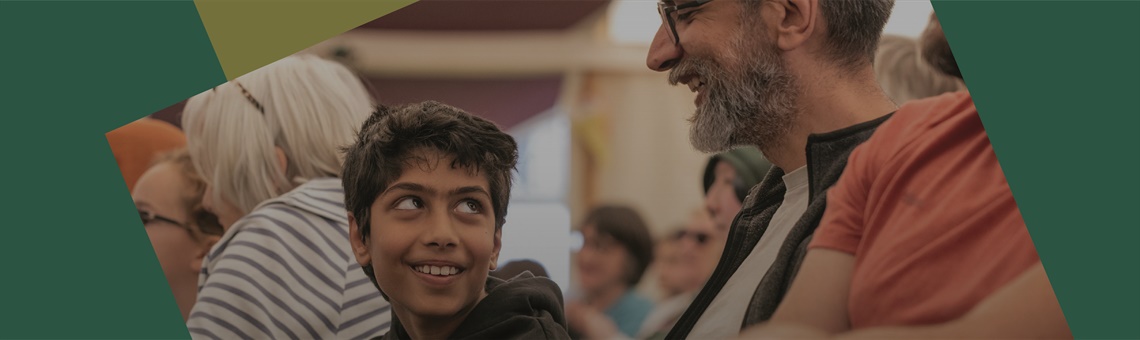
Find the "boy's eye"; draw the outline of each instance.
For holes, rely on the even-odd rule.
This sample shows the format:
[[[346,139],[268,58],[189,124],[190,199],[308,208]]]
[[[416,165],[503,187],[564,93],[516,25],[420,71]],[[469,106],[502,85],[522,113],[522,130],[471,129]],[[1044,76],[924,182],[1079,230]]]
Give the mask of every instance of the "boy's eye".
[[[477,214],[481,211],[479,203],[473,200],[465,200],[460,202],[456,208],[458,212],[469,214]]]
[[[412,197],[401,198],[396,204],[395,209],[400,210],[412,210],[419,209],[423,207],[423,203],[418,198]]]

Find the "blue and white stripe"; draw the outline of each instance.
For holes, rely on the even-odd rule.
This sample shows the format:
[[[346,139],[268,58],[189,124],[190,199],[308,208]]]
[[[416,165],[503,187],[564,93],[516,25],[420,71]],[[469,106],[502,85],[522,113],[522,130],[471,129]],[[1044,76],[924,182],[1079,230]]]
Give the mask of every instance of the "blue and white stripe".
[[[387,333],[391,320],[390,307],[362,271],[352,254],[348,237],[347,213],[343,201],[343,190],[339,179],[327,178],[312,180],[282,196],[262,203],[251,213],[234,224],[206,258],[199,280],[199,296],[188,321],[188,328],[194,339],[367,339]]]

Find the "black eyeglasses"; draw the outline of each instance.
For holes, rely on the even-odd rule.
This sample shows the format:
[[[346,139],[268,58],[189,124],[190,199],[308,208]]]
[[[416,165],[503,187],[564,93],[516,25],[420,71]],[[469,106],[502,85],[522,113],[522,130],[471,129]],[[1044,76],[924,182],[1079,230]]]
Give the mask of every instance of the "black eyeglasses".
[[[694,0],[679,5],[671,4],[661,0],[658,4],[658,11],[662,18],[663,22],[668,23],[670,33],[675,45],[679,45],[679,37],[675,27],[675,23],[677,19],[676,13],[681,10],[695,8],[703,5],[713,0]]]
[[[224,229],[215,215],[204,209],[196,208],[191,212],[193,225],[197,226],[197,231],[203,234],[220,236],[224,234]],[[189,223],[182,223],[170,218],[159,215],[152,212],[141,210],[138,210],[144,227],[156,222],[167,223],[176,226],[194,234],[195,230],[191,228]]]
[[[703,245],[707,243],[711,237],[709,233],[697,232],[684,230],[680,230],[674,235],[674,239],[679,240],[690,237],[700,245]]]
[[[157,222],[161,222],[166,223],[185,229],[189,230],[189,227],[185,223],[179,222],[173,219],[159,215],[150,211],[138,210],[139,214],[144,226],[150,225],[152,223]]]

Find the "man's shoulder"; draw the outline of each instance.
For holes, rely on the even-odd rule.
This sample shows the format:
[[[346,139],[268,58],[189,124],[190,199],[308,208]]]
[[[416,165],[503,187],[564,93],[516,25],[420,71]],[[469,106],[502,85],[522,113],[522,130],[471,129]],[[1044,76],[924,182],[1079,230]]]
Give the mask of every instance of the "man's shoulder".
[[[915,141],[922,139],[936,138],[947,133],[954,133],[953,128],[961,122],[978,119],[977,112],[972,100],[968,92],[950,92],[938,96],[910,101],[900,106],[892,118],[881,126],[867,143],[877,154],[889,155],[915,145]]]

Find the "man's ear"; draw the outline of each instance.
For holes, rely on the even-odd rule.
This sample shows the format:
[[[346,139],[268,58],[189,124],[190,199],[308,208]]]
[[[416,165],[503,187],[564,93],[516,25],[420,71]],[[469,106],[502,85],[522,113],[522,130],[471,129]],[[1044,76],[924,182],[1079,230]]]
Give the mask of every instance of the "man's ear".
[[[204,234],[200,236],[201,241],[196,252],[194,257],[191,260],[190,267],[196,272],[201,272],[204,260],[206,256],[222,237],[218,235],[210,235]]]
[[[819,12],[819,0],[777,0],[764,3],[764,7],[761,13],[768,29],[775,37],[775,45],[782,50],[787,51],[797,49],[806,43],[812,36],[817,27]]]
[[[358,263],[363,266],[371,264],[371,259],[368,246],[369,242],[362,238],[360,228],[360,223],[355,217],[353,213],[349,212],[348,214],[349,228],[350,226],[349,237],[353,253]]]
[[[496,228],[494,235],[494,243],[490,261],[490,270],[492,271],[496,269],[499,256],[501,248],[501,237],[502,235],[501,228]]]

